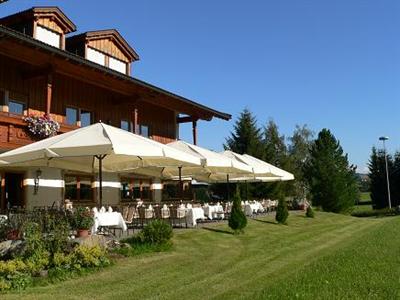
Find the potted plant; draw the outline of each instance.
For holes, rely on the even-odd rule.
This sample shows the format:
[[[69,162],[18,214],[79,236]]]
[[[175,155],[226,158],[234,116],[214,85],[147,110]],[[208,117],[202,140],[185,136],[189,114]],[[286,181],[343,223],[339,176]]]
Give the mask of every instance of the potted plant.
[[[80,237],[87,237],[89,234],[89,230],[94,224],[94,218],[90,210],[83,208],[77,208],[76,212],[73,215],[73,226],[76,231],[77,229],[77,236]]]

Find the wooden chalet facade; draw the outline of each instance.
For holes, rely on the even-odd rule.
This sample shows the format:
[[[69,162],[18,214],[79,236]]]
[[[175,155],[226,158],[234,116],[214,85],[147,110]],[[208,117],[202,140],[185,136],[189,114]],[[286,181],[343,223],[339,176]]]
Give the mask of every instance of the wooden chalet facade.
[[[140,58],[135,51],[115,29],[94,31],[73,35],[77,28],[58,7],[36,7],[0,19],[0,151],[6,151],[32,142],[36,139],[28,132],[24,116],[33,115],[48,115],[60,124],[60,133],[65,132],[100,121],[143,135],[163,143],[167,143],[179,138],[179,123],[191,122],[193,126],[193,143],[197,142],[196,124],[199,119],[209,121],[215,117],[228,120],[231,116],[131,77],[132,65]],[[11,206],[31,207],[51,204],[67,197],[73,200],[96,201],[95,191],[96,179],[86,174],[72,174],[59,170],[30,168],[23,170],[2,170],[1,175],[1,209]],[[160,199],[161,182],[155,178],[138,178],[133,175],[123,179],[110,173],[106,185],[105,199],[110,198],[110,204],[115,204],[127,195],[127,200],[136,197]],[[33,183],[39,175],[41,183],[39,189],[34,188]]]

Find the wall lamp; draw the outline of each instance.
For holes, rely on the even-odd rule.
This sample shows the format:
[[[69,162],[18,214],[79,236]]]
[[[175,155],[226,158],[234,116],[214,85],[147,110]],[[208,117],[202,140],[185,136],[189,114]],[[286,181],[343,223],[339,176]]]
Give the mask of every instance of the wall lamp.
[[[34,194],[36,195],[38,193],[39,187],[39,183],[42,173],[43,172],[39,169],[37,170],[36,171],[36,172],[34,180]]]

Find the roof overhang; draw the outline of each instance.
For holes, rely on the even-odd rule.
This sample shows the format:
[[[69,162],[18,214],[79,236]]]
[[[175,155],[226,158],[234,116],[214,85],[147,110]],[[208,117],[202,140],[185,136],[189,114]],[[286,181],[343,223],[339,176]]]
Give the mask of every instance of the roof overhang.
[[[100,86],[121,94],[128,99],[146,101],[156,105],[163,106],[182,114],[186,114],[204,120],[210,120],[215,117],[225,120],[231,120],[231,115],[216,110],[148,83],[92,62],[74,54],[46,44],[31,37],[5,27],[0,25],[0,53],[13,58],[36,66],[41,67],[51,64],[52,68],[58,73],[77,78],[88,83]]]

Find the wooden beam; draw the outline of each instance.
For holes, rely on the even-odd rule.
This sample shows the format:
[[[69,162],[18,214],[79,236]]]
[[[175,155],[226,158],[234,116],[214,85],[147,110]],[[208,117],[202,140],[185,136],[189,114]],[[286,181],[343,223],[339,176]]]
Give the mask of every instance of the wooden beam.
[[[132,115],[133,119],[132,121],[133,127],[133,133],[137,134],[141,134],[139,132],[138,115],[138,109],[136,106],[133,111],[133,117]]]
[[[46,115],[49,116],[50,116],[51,110],[52,94],[53,86],[53,76],[50,72],[47,77],[47,89],[46,106]]]
[[[197,120],[195,120],[192,122],[192,126],[193,140],[193,144],[196,145],[197,145]]]

